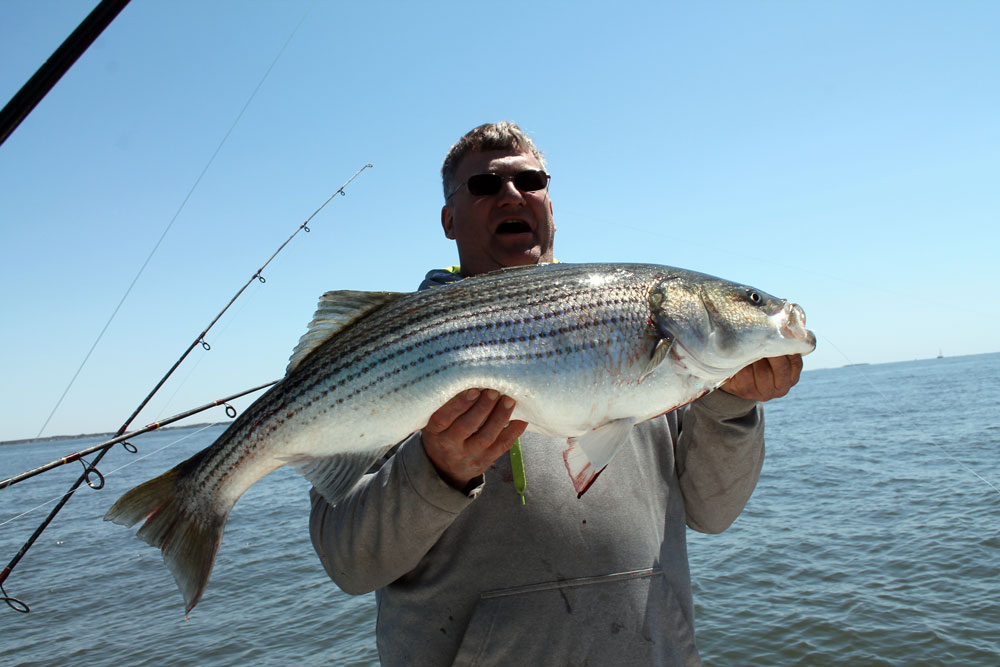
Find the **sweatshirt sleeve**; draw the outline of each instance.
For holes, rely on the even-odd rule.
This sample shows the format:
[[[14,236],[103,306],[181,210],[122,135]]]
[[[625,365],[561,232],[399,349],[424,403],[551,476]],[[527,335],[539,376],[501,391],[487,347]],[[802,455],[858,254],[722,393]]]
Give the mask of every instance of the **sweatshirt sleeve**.
[[[404,441],[377,472],[365,475],[337,505],[331,506],[314,488],[311,493],[310,533],[313,544],[329,576],[348,594],[364,594],[385,586],[415,568],[455,519],[481,492],[483,482],[462,493],[444,482],[426,455],[419,431]]]
[[[676,450],[676,468],[681,490],[684,497],[687,524],[694,530],[707,533],[719,533],[727,529],[743,510],[759,479],[764,457],[764,423],[762,406],[756,402],[738,397],[719,390],[711,393],[691,404],[683,414]]]

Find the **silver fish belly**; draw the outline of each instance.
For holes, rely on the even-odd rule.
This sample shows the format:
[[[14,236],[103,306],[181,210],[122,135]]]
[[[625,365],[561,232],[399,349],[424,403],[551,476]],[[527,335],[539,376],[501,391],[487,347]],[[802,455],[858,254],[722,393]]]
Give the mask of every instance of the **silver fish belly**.
[[[816,339],[805,327],[801,308],[755,289],[697,273],[658,265],[555,264],[507,269],[417,293],[330,292],[323,296],[312,323],[293,354],[286,377],[245,411],[215,443],[168,472],[124,494],[104,517],[129,527],[145,519],[138,536],[160,548],[191,610],[204,592],[229,511],[244,491],[282,464],[294,464],[332,504],[338,502],[373,463],[398,442],[425,425],[430,415],[453,396],[468,388],[492,388],[518,401],[512,418],[527,421],[530,429],[567,438],[564,460],[578,494],[587,489],[635,424],[685,404],[713,389],[747,365],[763,357],[810,352]]]

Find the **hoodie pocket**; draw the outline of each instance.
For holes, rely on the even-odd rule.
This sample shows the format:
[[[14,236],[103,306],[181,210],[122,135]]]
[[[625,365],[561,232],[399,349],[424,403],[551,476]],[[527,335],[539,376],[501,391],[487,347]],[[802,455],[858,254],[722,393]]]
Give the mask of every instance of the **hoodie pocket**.
[[[658,567],[640,570],[482,592],[456,655],[454,665],[464,667],[484,667],[496,665],[671,665],[698,664],[691,621]]]

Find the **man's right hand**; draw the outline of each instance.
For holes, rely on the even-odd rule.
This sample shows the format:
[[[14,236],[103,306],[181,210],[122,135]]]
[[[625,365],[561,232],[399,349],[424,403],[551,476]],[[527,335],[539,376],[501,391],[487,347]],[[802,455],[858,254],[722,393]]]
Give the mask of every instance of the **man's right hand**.
[[[508,450],[527,427],[527,422],[509,419],[515,407],[514,400],[494,390],[469,389],[452,398],[433,414],[422,431],[423,446],[429,458],[445,481],[458,490],[462,490],[474,479],[483,473]]]

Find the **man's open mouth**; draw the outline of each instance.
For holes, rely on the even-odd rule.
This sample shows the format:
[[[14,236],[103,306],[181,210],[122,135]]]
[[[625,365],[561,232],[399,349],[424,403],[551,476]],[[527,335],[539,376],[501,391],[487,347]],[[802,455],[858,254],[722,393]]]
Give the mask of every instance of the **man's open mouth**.
[[[529,224],[522,220],[509,220],[501,223],[497,228],[496,233],[501,235],[506,234],[512,234],[531,233],[532,230]]]

